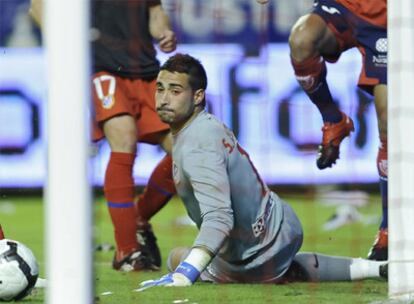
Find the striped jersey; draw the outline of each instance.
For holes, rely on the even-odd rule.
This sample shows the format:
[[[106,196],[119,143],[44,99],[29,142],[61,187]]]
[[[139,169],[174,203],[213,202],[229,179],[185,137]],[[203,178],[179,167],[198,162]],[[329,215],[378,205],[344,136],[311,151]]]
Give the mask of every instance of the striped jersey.
[[[94,72],[107,71],[122,77],[148,79],[155,79],[159,71],[159,63],[156,57],[156,51],[153,44],[153,39],[150,33],[149,26],[149,10],[151,6],[161,5],[160,0],[94,0],[91,2],[92,20],[92,26],[94,30],[93,43],[92,41],[93,67]]]

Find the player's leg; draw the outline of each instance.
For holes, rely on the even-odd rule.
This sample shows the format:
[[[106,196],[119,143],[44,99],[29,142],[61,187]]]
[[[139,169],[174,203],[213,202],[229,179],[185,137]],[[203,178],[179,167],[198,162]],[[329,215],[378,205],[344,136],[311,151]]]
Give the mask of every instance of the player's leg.
[[[303,252],[296,255],[290,267],[285,276],[288,281],[306,281],[313,282],[336,281],[351,281],[372,278],[387,278],[388,274],[387,264],[383,262],[372,261],[359,258],[340,257],[323,255],[318,253],[307,253]]]
[[[136,206],[137,238],[141,246],[147,250],[155,265],[161,266],[161,255],[156,242],[156,238],[154,234],[149,220],[164,207],[176,192],[172,174],[172,159],[171,155],[167,154],[157,165],[151,174],[142,194],[138,198]],[[161,146],[165,148],[166,151],[170,150],[171,138],[169,133],[164,133],[161,140]]]
[[[380,178],[380,186],[382,201],[382,206],[383,216],[377,238],[372,249],[369,253],[368,258],[375,260],[388,260],[388,223],[387,218],[388,214],[387,189],[387,177],[388,173],[387,154],[387,46],[386,11],[382,9],[381,16],[383,22],[382,26],[375,25],[375,21],[371,23],[363,21],[359,21],[357,33],[358,46],[363,58],[363,63],[359,81],[359,86],[374,96],[378,125],[380,144],[377,156],[377,166]]]
[[[388,201],[387,197],[388,193],[388,173],[387,150],[387,85],[377,85],[374,89],[374,95],[376,110],[378,121],[378,125],[380,140],[380,144],[377,157],[377,166],[380,179],[380,186],[382,202],[382,219],[377,236],[372,248],[368,254],[368,258],[374,260],[388,260]]]
[[[113,267],[118,270],[128,271],[146,269],[155,269],[142,257],[136,237],[135,233],[136,227],[134,203],[134,183],[132,173],[136,152],[137,133],[135,119],[129,115],[121,115],[109,119],[103,123],[103,130],[111,148],[111,152],[105,175],[104,186],[104,192],[112,222],[114,227],[115,239],[117,247],[113,263]]]
[[[113,269],[125,271],[147,269],[155,269],[139,250],[139,245],[136,239],[136,228],[134,198],[134,184],[132,172],[136,154],[137,128],[132,108],[126,95],[123,79],[107,73],[103,72],[94,75],[94,83],[93,97],[95,113],[94,140],[106,137],[110,145],[111,153],[105,174],[104,187],[104,193],[113,225],[116,245],[116,253],[113,262]]]
[[[137,204],[137,222],[139,226],[145,226],[151,218],[154,215],[163,207],[176,192],[172,174],[172,158],[170,154],[167,154],[157,165],[153,171],[143,192],[139,197]],[[159,134],[159,140],[160,144],[167,153],[171,150],[171,137],[169,131]]]
[[[324,123],[322,144],[320,148],[317,164],[319,169],[324,169],[333,165],[339,157],[339,146],[342,140],[354,130],[353,122],[350,118],[340,111],[336,103],[334,102],[326,80],[327,71],[326,67],[325,58],[330,58],[334,61],[338,58],[342,49],[346,49],[344,41],[339,44],[337,35],[333,33],[326,20],[316,13],[313,13],[300,18],[293,27],[289,39],[289,43],[291,54],[291,60],[297,80],[310,99],[317,107],[321,114]],[[318,5],[314,10],[318,12]],[[319,12],[324,13],[319,7]]]
[[[138,81],[136,85],[141,93],[140,97],[141,99],[140,118],[138,122],[139,136],[139,142],[143,142],[160,145],[167,153],[165,157],[159,162],[151,174],[148,182],[143,192],[138,198],[136,206],[137,234],[138,241],[143,249],[146,250],[155,265],[161,266],[161,255],[156,242],[156,238],[149,222],[152,217],[165,206],[165,205],[176,192],[172,174],[172,159],[170,155],[172,146],[172,138],[169,130],[169,126],[161,122],[155,110],[155,104],[154,100],[155,92],[155,82],[146,82]]]
[[[137,222],[139,227],[144,227],[148,222],[158,211],[162,209],[165,205],[176,192],[172,175],[172,158],[168,153],[157,165],[153,171],[143,192],[139,197],[137,203]]]

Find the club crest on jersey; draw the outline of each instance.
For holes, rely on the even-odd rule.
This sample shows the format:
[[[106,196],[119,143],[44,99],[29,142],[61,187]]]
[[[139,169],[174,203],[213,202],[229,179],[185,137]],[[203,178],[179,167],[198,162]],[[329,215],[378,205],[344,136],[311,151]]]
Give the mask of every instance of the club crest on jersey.
[[[112,108],[115,102],[115,97],[112,95],[107,95],[109,96],[105,96],[101,99],[103,108],[108,109]]]
[[[266,228],[265,220],[263,216],[261,217],[259,217],[252,226],[253,233],[255,237],[259,237],[261,234],[265,232]]]
[[[272,197],[273,196],[270,196],[265,206],[265,210],[264,210],[263,214],[256,218],[256,221],[252,224],[252,228],[254,236],[258,237],[266,231],[267,226],[266,224],[271,214],[272,210],[274,206],[274,201]]]

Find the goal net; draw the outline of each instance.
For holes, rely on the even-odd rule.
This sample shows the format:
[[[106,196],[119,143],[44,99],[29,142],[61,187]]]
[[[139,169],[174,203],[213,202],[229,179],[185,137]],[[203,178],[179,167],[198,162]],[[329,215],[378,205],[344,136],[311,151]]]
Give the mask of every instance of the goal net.
[[[414,97],[414,3],[410,0],[390,0],[388,4],[388,38],[389,42],[388,65],[388,80],[389,86],[388,90],[389,176],[389,229],[390,233],[389,242],[389,294],[390,298],[414,299],[414,232],[413,224],[414,214],[414,136],[409,135],[405,132],[414,129],[414,105],[411,101]]]

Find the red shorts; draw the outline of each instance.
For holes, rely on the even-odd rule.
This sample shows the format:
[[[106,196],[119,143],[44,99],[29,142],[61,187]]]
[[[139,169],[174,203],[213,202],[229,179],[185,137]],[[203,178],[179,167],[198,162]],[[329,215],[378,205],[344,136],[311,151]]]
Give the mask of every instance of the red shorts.
[[[129,114],[136,119],[138,141],[153,144],[158,144],[158,137],[159,133],[169,130],[169,126],[161,121],[156,112],[155,107],[155,98],[156,83],[155,79],[151,81],[147,81],[140,79],[130,79],[117,76],[108,72],[99,72],[93,75],[93,79],[92,94],[94,106],[93,125],[93,132],[92,137],[94,141],[101,139],[105,136],[102,129],[102,123],[112,117],[118,116],[122,114]]]

